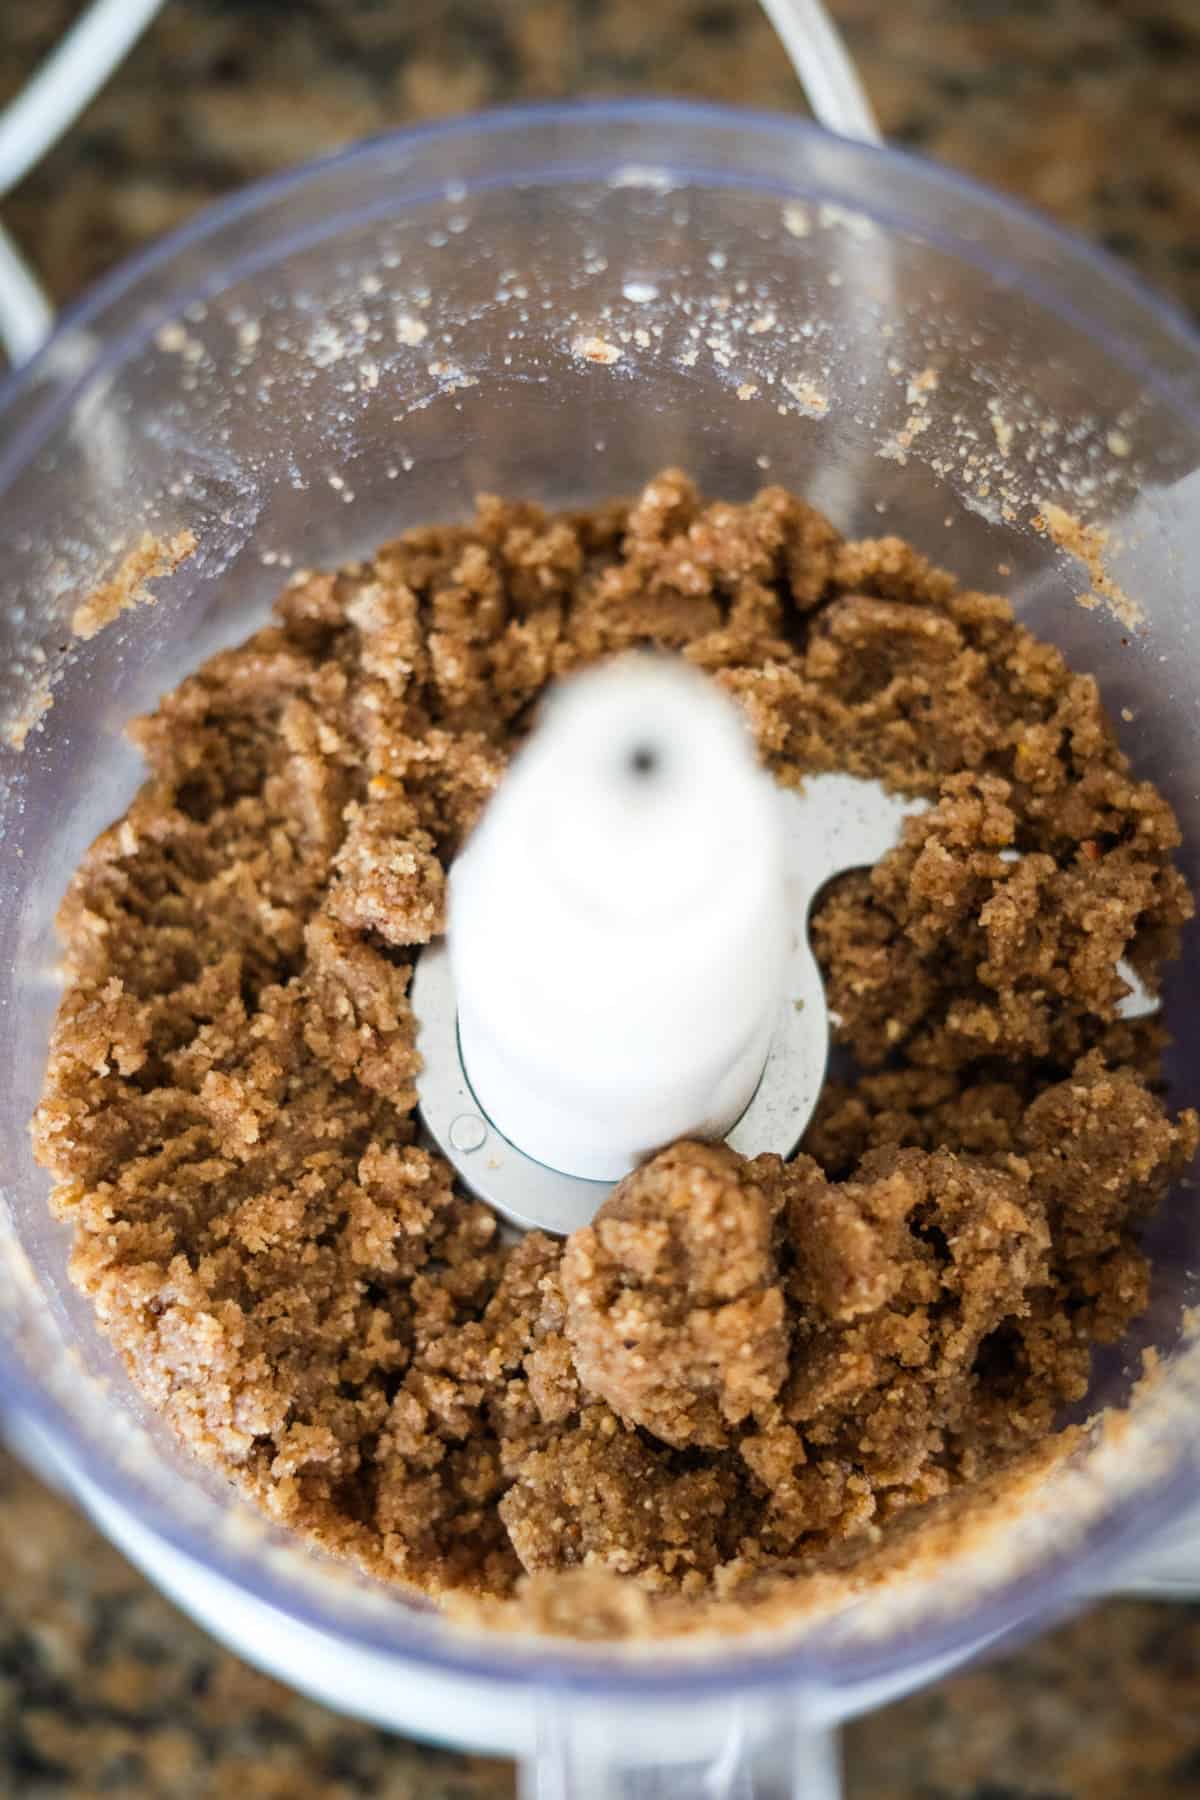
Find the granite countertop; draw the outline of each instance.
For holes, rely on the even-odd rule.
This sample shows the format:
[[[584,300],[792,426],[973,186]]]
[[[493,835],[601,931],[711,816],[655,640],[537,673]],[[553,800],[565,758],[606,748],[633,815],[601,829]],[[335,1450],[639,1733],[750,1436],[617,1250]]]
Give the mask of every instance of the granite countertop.
[[[68,138],[4,205],[4,216],[58,300],[65,300],[128,253],[241,183],[392,124],[535,96],[656,90],[796,110],[799,90],[754,0],[257,0],[170,0],[162,17]],[[64,1502],[0,1451],[0,1796],[121,1796],[131,1800],[351,1800],[475,1800],[514,1793],[510,1765],[435,1752],[338,1718],[241,1665],[160,1597]],[[1181,304],[1200,314],[1200,11],[1193,0],[833,0],[888,136],[1010,190],[1106,244]],[[1025,1650],[958,1676],[850,1727],[845,1736],[849,1800],[1171,1800],[1200,1794],[1200,1607],[1112,1600]],[[0,18],[0,103],[12,93],[78,10],[75,0],[10,1]]]
[[[795,110],[800,90],[756,0],[338,0],[170,0],[143,42],[65,141],[5,204],[3,215],[59,299],[65,299],[123,256],[239,184],[392,125],[527,98],[649,90]],[[1200,312],[1200,14],[1194,0],[832,0],[887,136],[1016,193],[1131,259],[1149,280]],[[16,89],[83,0],[12,1],[0,17],[0,102]]]

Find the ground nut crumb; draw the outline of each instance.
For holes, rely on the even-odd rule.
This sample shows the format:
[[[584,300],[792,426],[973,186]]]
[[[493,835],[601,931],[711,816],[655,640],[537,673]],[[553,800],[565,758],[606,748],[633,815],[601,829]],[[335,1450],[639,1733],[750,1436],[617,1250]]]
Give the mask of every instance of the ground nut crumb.
[[[71,622],[72,635],[84,640],[92,638],[124,612],[137,605],[151,604],[154,597],[145,584],[171,573],[196,550],[196,538],[190,530],[184,530],[165,543],[146,532],[126,556],[113,576],[99,586],[76,607]]]
[[[784,1200],[778,1170],[768,1158],[749,1164],[722,1146],[683,1144],[661,1154],[618,1186],[590,1227],[574,1232],[564,1250],[561,1277],[566,1306],[566,1329],[579,1379],[586,1389],[611,1405],[626,1423],[643,1426],[668,1445],[717,1447],[729,1442],[730,1429],[770,1406],[786,1374],[788,1331],[775,1251],[775,1220]]]
[[[1118,1339],[1148,1299],[1139,1228],[1197,1148],[1195,1116],[1170,1117],[1160,1093],[1161,1022],[1120,1018],[1122,957],[1153,990],[1192,902],[1172,862],[1178,831],[1165,799],[1130,771],[1092,681],[1016,624],[1004,599],[967,590],[896,537],[845,543],[818,512],[777,486],[740,505],[703,502],[685,475],[665,470],[635,499],[572,513],[483,497],[472,524],[414,529],[341,573],[296,573],[262,631],[208,662],[130,729],[150,772],[126,817],[100,836],[76,872],[59,914],[68,974],[33,1137],[75,1241],[71,1272],[144,1393],[186,1442],[288,1527],[486,1623],[600,1638],[743,1624],[832,1596],[950,1533],[1052,1450],[1061,1409],[1087,1392],[1093,1345]],[[733,695],[778,778],[845,769],[929,802],[878,867],[846,875],[821,898],[812,926],[844,1059],[792,1164],[687,1142],[666,1149],[621,1183],[591,1225],[562,1243],[537,1232],[512,1245],[417,1139],[415,1026],[407,994],[416,952],[444,929],[445,871],[495,789],[548,681],[630,645],[679,651]],[[88,636],[160,571],[156,552],[75,628]],[[579,353],[617,360],[599,339]]]

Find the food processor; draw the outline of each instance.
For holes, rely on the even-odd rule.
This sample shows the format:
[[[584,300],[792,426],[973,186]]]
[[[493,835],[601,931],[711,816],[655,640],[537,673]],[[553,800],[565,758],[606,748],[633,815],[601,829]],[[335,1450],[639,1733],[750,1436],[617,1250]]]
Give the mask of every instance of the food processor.
[[[768,480],[804,494],[849,535],[902,535],[976,587],[1012,593],[1022,621],[1097,678],[1137,772],[1159,784],[1181,816],[1186,876],[1200,882],[1199,685],[1192,588],[1200,544],[1200,344],[1188,323],[1099,254],[989,191],[918,159],[790,118],[666,102],[545,105],[391,134],[238,195],[114,273],[64,318],[44,349],[0,388],[3,793],[0,797],[0,1117],[6,1149],[0,1217],[0,1356],[5,1406],[21,1440],[156,1583],[245,1658],[335,1707],[421,1738],[519,1757],[530,1796],[836,1794],[836,1725],[1112,1588],[1185,1586],[1200,1577],[1197,1453],[1200,1353],[1192,1332],[1200,1233],[1190,1188],[1181,1182],[1148,1231],[1155,1272],[1150,1309],[1120,1350],[1099,1355],[1083,1421],[1117,1407],[1014,1508],[997,1508],[965,1542],[838,1609],[754,1634],[627,1644],[488,1634],[331,1561],[283,1534],[183,1451],[141,1400],[67,1279],[67,1232],[51,1218],[28,1138],[58,994],[53,913],[79,855],[136,791],[141,770],[121,728],[211,652],[246,636],[295,567],[340,564],[411,525],[464,516],[481,490],[572,506],[631,491],[664,464],[682,464],[706,492],[740,500]],[[197,549],[140,605],[85,642],[72,633],[75,608],[142,539],[190,531]],[[1200,1024],[1188,1000],[1200,953],[1194,932],[1166,986],[1172,1104],[1200,1095]]]

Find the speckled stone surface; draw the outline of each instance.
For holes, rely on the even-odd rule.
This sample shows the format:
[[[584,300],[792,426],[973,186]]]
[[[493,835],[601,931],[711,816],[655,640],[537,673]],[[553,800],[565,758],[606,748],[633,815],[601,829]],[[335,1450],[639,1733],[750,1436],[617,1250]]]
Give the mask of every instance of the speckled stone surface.
[[[344,1800],[513,1800],[516,1785],[510,1764],[434,1751],[339,1718],[246,1667],[178,1613],[70,1508],[0,1451],[0,1796],[32,1800]],[[1200,1607],[1112,1600],[1018,1654],[981,1666],[850,1726],[845,1733],[847,1800],[1185,1800],[1200,1795]]]
[[[398,123],[533,97],[654,90],[794,111],[800,91],[756,0],[249,0],[171,0],[127,63],[66,140],[5,204],[5,216],[59,298],[66,298],[121,257],[240,183]],[[1131,259],[1148,279],[1200,312],[1200,9],[1195,0],[833,0],[887,136],[1012,191]],[[0,101],[12,92],[78,9],[78,0],[8,0],[0,9]]]
[[[528,97],[650,90],[797,109],[798,88],[753,0],[173,0],[112,85],[2,212],[60,301],[132,251],[238,184],[392,124]],[[515,1792],[509,1765],[434,1752],[341,1720],[240,1665],[163,1600],[68,1507],[0,1451],[0,1796],[185,1800],[482,1800]],[[1177,301],[1200,314],[1200,3],[1196,0],[834,0],[837,12],[889,137],[1002,186],[1106,244]],[[1113,1600],[1019,1653],[967,1672],[850,1727],[845,1736],[849,1800],[1200,1800],[1200,1607]],[[78,9],[70,0],[7,0],[0,7],[0,102],[14,91]]]

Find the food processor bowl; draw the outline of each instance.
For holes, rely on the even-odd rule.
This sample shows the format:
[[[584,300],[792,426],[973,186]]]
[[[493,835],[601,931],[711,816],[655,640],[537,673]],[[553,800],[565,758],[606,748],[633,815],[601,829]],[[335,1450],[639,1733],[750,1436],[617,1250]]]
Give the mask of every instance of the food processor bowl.
[[[1092,1404],[1128,1404],[1124,1431],[1093,1430],[1081,1451],[927,1575],[916,1569],[836,1612],[753,1636],[633,1645],[499,1637],[464,1627],[291,1541],[183,1451],[136,1393],[68,1279],[66,1231],[51,1219],[27,1137],[58,995],[53,912],[82,850],[134,793],[140,768],[121,728],[205,656],[253,627],[293,568],[342,562],[412,524],[465,516],[479,490],[574,505],[629,491],[666,463],[682,464],[710,493],[740,499],[767,481],[799,490],[854,535],[900,534],[980,588],[1012,592],[1024,620],[1099,680],[1136,769],[1162,786],[1181,814],[1188,877],[1200,877],[1195,569],[1200,561],[1200,345],[1187,324],[1104,258],[990,192],[907,155],[842,140],[794,119],[667,103],[552,105],[390,135],[237,196],[111,276],[65,319],[44,352],[0,390],[0,720],[7,734],[0,816],[0,1102],[5,1152],[0,1220],[0,1370],[9,1420],[134,1560],[241,1654],[345,1710],[439,1741],[530,1758],[532,1793],[674,1792],[833,1791],[829,1725],[1097,1592],[1195,1503],[1200,1356],[1188,1337],[1200,1228],[1183,1185],[1152,1226],[1153,1304],[1126,1346],[1098,1358]],[[138,607],[86,642],[72,634],[75,607],[141,539],[193,531],[197,550]],[[1189,1000],[1200,953],[1193,935],[1168,990],[1173,1104],[1200,1098],[1200,1022]],[[1155,1378],[1136,1387],[1148,1345],[1159,1354]]]

